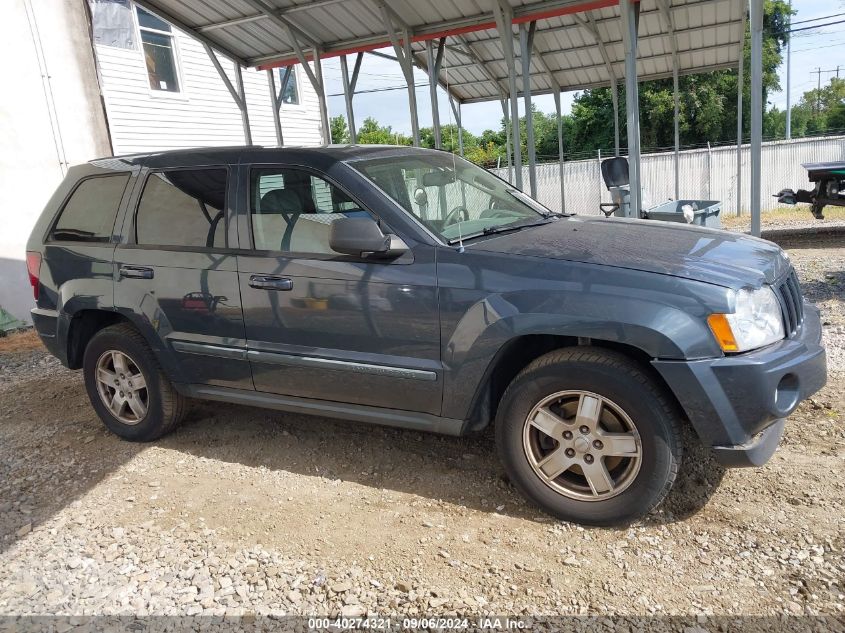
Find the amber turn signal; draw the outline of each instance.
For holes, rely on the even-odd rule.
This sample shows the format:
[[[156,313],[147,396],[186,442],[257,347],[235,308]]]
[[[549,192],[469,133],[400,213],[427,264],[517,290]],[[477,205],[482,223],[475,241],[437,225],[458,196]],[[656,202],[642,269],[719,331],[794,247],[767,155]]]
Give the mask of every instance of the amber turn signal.
[[[721,348],[725,352],[735,352],[740,349],[735,339],[729,322],[726,315],[716,313],[709,316],[707,320],[710,328]]]

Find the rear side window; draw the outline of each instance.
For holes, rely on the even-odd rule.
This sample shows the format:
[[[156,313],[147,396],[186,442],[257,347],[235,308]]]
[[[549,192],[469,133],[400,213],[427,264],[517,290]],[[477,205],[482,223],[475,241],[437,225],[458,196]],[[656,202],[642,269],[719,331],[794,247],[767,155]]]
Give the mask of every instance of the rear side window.
[[[162,246],[222,248],[226,247],[226,222],[225,218],[227,177],[227,170],[223,168],[185,169],[151,173],[145,184],[136,214],[136,240],[138,244]]]
[[[111,240],[116,214],[130,174],[116,174],[107,176],[89,178],[79,183],[62,210],[51,234],[51,239],[61,241],[80,241],[98,243],[107,243]]]

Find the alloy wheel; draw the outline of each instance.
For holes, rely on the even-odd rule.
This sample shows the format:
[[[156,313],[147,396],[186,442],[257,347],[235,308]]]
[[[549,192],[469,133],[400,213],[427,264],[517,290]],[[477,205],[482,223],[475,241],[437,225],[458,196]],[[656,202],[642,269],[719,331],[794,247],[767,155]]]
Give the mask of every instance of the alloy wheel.
[[[620,494],[630,486],[636,478],[642,462],[642,446],[636,426],[623,409],[613,402],[593,392],[575,390],[558,392],[546,397],[533,408],[524,422],[523,445],[525,455],[532,469],[542,482],[563,496],[582,501],[602,501]]]
[[[122,351],[110,350],[103,353],[99,358],[96,365],[96,383],[98,393],[103,403],[117,420],[128,425],[136,425],[144,419],[147,413],[149,402],[149,394],[145,378],[138,364]]]

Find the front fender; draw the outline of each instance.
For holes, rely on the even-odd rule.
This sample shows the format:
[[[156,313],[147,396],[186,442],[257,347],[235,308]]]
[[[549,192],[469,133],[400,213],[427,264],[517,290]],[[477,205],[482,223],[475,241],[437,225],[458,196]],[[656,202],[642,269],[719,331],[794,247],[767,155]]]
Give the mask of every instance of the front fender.
[[[566,262],[566,266],[556,267],[554,280],[543,276],[543,265],[532,268],[533,280],[513,281],[516,288],[487,293],[478,288],[475,303],[464,303],[469,296],[467,289],[451,289],[440,298],[445,312],[443,357],[445,369],[443,416],[466,420],[470,412],[474,397],[491,372],[499,352],[521,336],[540,335],[591,339],[623,344],[641,350],[651,358],[684,359],[718,357],[721,353],[706,323],[707,315],[727,306],[728,290],[718,286],[651,273]],[[455,317],[450,327],[448,314]]]

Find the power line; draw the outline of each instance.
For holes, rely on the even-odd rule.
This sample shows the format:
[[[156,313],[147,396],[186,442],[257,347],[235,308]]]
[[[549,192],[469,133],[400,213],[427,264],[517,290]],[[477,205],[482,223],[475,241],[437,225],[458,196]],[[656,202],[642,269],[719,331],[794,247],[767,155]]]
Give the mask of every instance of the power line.
[[[356,95],[400,90],[406,90],[407,86],[404,85],[400,86],[396,86],[382,87],[364,90],[357,90],[353,93]],[[428,83],[418,83],[414,84],[414,88],[423,88],[428,87]],[[344,96],[344,93],[334,93],[326,95],[328,97],[335,97]]]
[[[845,20],[838,20],[836,21],[817,25],[807,26],[795,29],[789,29],[778,31],[770,32],[771,35],[778,35],[791,33],[809,30],[822,28],[839,24],[845,23]]]
[[[833,14],[825,16],[814,18],[809,18],[804,20],[794,21],[790,20],[790,25],[798,24],[802,24],[810,22],[819,21],[828,19],[836,17],[845,16],[845,13],[836,13],[838,14]]]

